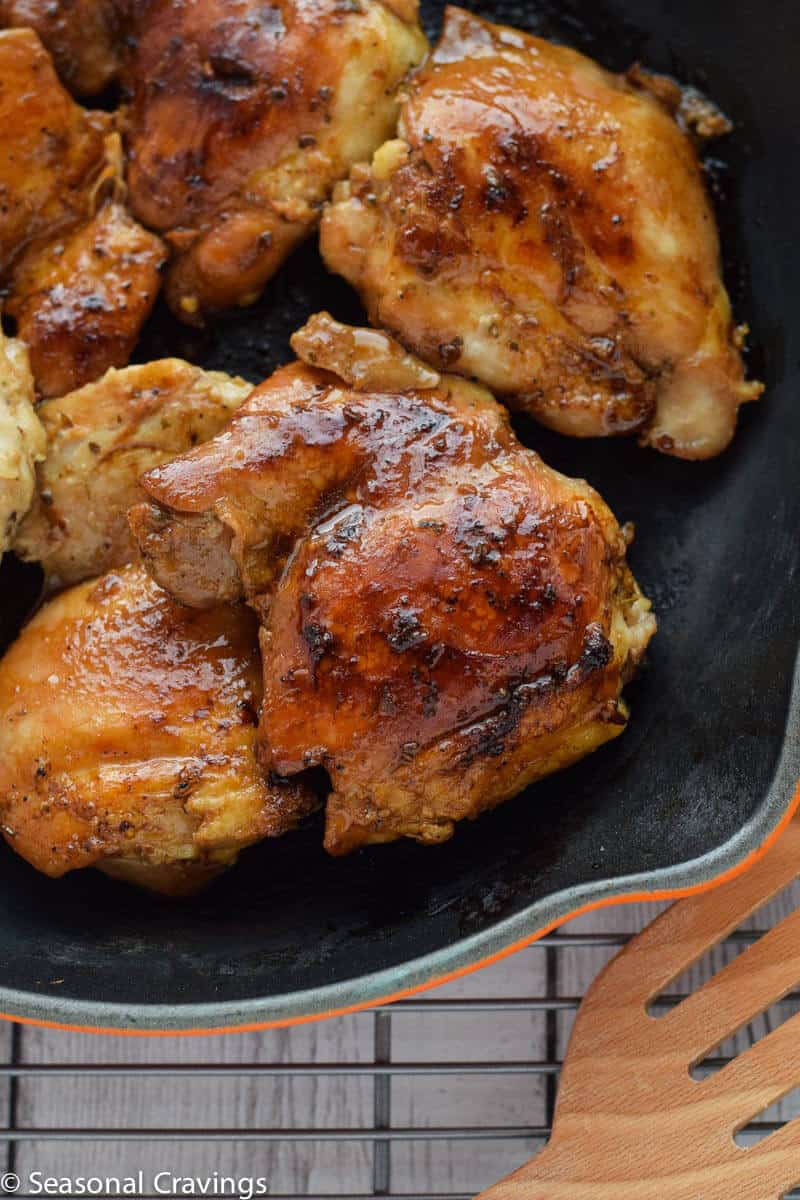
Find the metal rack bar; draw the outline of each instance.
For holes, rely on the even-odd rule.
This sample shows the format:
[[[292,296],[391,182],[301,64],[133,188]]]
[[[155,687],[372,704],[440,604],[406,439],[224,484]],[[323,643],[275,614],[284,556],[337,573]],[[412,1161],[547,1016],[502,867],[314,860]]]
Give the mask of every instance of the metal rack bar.
[[[557,932],[541,938],[525,948],[525,953],[550,947],[579,949],[602,948],[622,948],[636,935],[632,933],[592,933],[574,934]],[[738,930],[732,933],[720,944],[724,946],[746,946],[754,943],[764,935],[765,930],[757,929],[755,930]]]
[[[455,1127],[445,1128],[355,1128],[349,1129],[317,1128],[253,1129],[231,1128],[202,1129],[185,1127],[172,1129],[18,1128],[0,1131],[0,1141],[18,1142],[33,1140],[43,1142],[77,1141],[110,1142],[192,1142],[222,1141],[278,1143],[301,1142],[380,1142],[543,1139],[551,1135],[549,1126],[499,1127]]]
[[[538,1011],[542,1012],[577,1011],[582,1001],[582,997],[554,997],[529,999],[518,998],[461,1000],[433,1000],[425,1002],[399,1002],[392,1007],[395,1012],[424,1012],[432,1014],[469,1011],[480,1012]],[[661,995],[649,1005],[654,1010],[674,1008],[688,998],[687,993]],[[782,1003],[800,1005],[800,992],[792,992],[783,998]]]
[[[408,1063],[382,1061],[372,1063],[290,1064],[139,1064],[38,1064],[0,1067],[0,1077],[26,1078],[103,1077],[144,1078],[159,1077],[182,1078],[212,1077],[233,1078],[260,1077],[363,1077],[475,1075],[494,1074],[557,1074],[561,1068],[561,1062],[494,1061],[477,1063],[473,1061],[449,1061],[445,1063]]]
[[[552,1131],[549,1125],[516,1127],[496,1126],[434,1128],[366,1128],[336,1129],[320,1128],[252,1129],[230,1128],[202,1129],[181,1127],[173,1129],[21,1128],[0,1131],[0,1141],[15,1143],[32,1140],[46,1142],[74,1141],[136,1142],[231,1141],[277,1143],[306,1142],[366,1142],[379,1145],[383,1142],[485,1140],[498,1141],[537,1140],[549,1138]],[[783,1128],[785,1122],[754,1122],[740,1131],[765,1137]]]
[[[558,985],[558,943],[557,936],[553,936],[545,948],[546,962],[546,986],[548,995],[557,995]],[[557,1060],[558,1044],[558,1011],[549,1007],[546,1014],[546,1053],[550,1062]],[[557,1080],[554,1074],[549,1074],[546,1081],[546,1119],[548,1126],[552,1127],[554,1119],[557,1095]]]
[[[373,1100],[375,1131],[389,1130],[391,1125],[391,1026],[391,1016],[389,1012],[379,1011],[374,1016],[374,1085]],[[378,1196],[389,1196],[391,1188],[391,1142],[386,1138],[375,1140],[373,1148],[373,1195]]]
[[[18,1121],[19,1082],[17,1077],[12,1075],[9,1082],[8,1099],[8,1130],[16,1129]],[[21,1056],[22,1030],[21,1025],[14,1025],[11,1032],[10,1065],[12,1069],[18,1065]],[[6,1170],[12,1174],[16,1171],[17,1143],[9,1139],[4,1141]]]
[[[15,1079],[42,1078],[99,1078],[106,1077],[136,1079],[162,1077],[180,1079],[210,1078],[359,1077],[390,1078],[394,1076],[426,1076],[439,1077],[471,1075],[531,1075],[558,1076],[564,1063],[556,1059],[551,1061],[449,1061],[445,1063],[412,1063],[398,1062],[314,1064],[157,1064],[55,1064],[7,1065],[0,1067],[0,1077]],[[710,1072],[717,1071],[734,1060],[730,1056],[705,1059],[701,1067]],[[374,1107],[381,1110],[380,1119],[389,1120],[388,1110],[384,1118],[382,1104]],[[389,1127],[377,1122],[380,1117],[376,1115],[376,1128]]]

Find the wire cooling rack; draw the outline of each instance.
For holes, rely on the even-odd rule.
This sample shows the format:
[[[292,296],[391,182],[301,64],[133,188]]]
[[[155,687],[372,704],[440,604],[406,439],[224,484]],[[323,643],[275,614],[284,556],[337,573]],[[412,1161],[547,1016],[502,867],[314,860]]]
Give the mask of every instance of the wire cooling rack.
[[[292,1048],[294,1031],[160,1042],[37,1031],[13,1027],[0,1071],[0,1089],[6,1087],[7,1128],[0,1130],[6,1171],[19,1173],[25,1198],[25,1181],[34,1165],[57,1175],[106,1175],[169,1162],[179,1146],[181,1174],[275,1177],[270,1200],[339,1200],[367,1196],[403,1197],[407,1200],[464,1200],[524,1162],[546,1143],[553,1121],[559,1074],[582,992],[600,968],[657,909],[643,905],[637,911],[619,909],[602,917],[603,930],[587,928],[587,919],[572,923],[501,965],[424,997],[343,1019],[353,1040],[334,1062],[330,1057],[336,1022],[306,1029],[306,1044]],[[670,1006],[758,938],[787,905],[735,934],[657,1003]],[[713,1071],[800,1009],[800,993],[790,996],[704,1062],[704,1070]],[[792,1098],[748,1127],[753,1141],[768,1135],[800,1110],[800,1100]],[[278,1088],[283,1100],[270,1110],[282,1120],[271,1124],[257,1106],[260,1091]],[[320,1089],[327,1084],[332,1100],[319,1108]],[[218,1112],[216,1124],[198,1124],[208,1112]],[[225,1092],[219,1111],[208,1100]],[[795,887],[790,907],[800,904],[800,891]],[[134,1098],[142,1086],[148,1091],[143,1103]],[[145,1200],[157,1193],[146,1190],[135,1194]]]

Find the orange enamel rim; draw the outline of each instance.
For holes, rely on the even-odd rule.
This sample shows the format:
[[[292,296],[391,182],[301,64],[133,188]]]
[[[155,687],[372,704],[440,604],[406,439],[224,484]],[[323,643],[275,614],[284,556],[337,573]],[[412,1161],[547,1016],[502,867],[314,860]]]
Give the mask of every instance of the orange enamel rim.
[[[0,1013],[0,1019],[19,1024],[66,1031],[128,1037],[190,1037],[211,1036],[227,1033],[244,1033],[299,1026],[335,1017],[341,1017],[406,1000],[490,966],[531,945],[566,922],[582,915],[617,905],[680,899],[710,891],[743,874],[768,853],[784,832],[800,808],[800,782],[784,815],[765,841],[734,867],[707,882],[681,889],[646,891],[605,897],[588,903],[553,921],[534,932],[485,957],[426,981],[384,996],[314,1014],[269,1021],[211,1027],[168,1030],[136,1029],[70,1024]]]

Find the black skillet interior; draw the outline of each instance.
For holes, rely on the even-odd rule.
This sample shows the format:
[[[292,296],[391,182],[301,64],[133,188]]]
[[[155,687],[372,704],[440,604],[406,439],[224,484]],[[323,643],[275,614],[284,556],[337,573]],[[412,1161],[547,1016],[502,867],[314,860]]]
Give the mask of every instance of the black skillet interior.
[[[646,670],[629,692],[635,714],[626,736],[577,767],[542,784],[433,851],[403,843],[334,862],[322,854],[319,827],[249,851],[238,868],[192,903],[172,904],[147,898],[88,871],[55,883],[38,876],[9,851],[3,851],[0,881],[0,956],[3,987],[56,999],[55,1016],[71,1020],[73,999],[126,1006],[245,1002],[340,983],[350,999],[369,998],[358,979],[394,967],[398,986],[411,976],[405,964],[478,933],[494,949],[493,930],[506,917],[529,914],[533,932],[543,899],[583,885],[597,891],[632,874],[664,872],[718,849],[761,810],[786,733],[790,688],[800,632],[797,586],[800,495],[798,484],[800,317],[800,239],[795,215],[800,173],[800,89],[797,82],[800,9],[790,0],[499,0],[478,4],[480,13],[567,42],[617,69],[637,60],[705,89],[737,123],[737,133],[714,148],[708,173],[719,202],[729,282],[738,316],[752,325],[751,368],[769,383],[767,400],[745,412],[734,449],[709,465],[674,462],[626,442],[578,443],[519,422],[520,435],[562,471],[587,477],[639,532],[632,556],[635,571],[656,604],[661,627]],[[327,276],[312,243],[297,253],[258,305],[201,336],[176,324],[162,308],[151,321],[136,356],[141,360],[171,353],[259,380],[289,357],[288,336],[312,312],[324,307],[347,321],[361,318],[358,303],[344,284]],[[0,645],[35,600],[36,577],[7,559],[0,575]],[[429,32],[436,35],[443,6],[433,0],[424,5]],[[21,996],[13,1011],[27,1011]]]

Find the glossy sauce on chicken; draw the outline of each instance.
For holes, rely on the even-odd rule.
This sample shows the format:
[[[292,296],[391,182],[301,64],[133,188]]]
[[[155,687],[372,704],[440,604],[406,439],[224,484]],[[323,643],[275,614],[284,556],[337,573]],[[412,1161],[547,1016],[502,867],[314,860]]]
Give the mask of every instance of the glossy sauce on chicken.
[[[656,625],[625,561],[626,541],[610,510],[587,484],[560,476],[516,440],[504,410],[479,386],[431,372],[383,334],[345,328],[321,314],[292,340],[301,361],[278,372],[247,400],[226,429],[208,444],[145,475],[142,484],[154,503],[133,508],[130,518],[145,560],[159,582],[185,603],[204,605],[244,594],[260,615],[265,691],[260,730],[262,762],[289,777],[311,766],[325,766],[333,787],[327,803],[326,847],[335,854],[405,835],[433,843],[451,837],[455,820],[478,815],[541,776],[575,761],[622,731],[627,721],[621,688],[640,660]]]
[[[143,223],[163,233],[174,254],[165,285],[168,300],[181,320],[199,324],[216,310],[252,303],[288,253],[314,229],[335,181],[346,176],[352,164],[371,154],[394,129],[398,108],[396,92],[407,71],[421,60],[428,46],[418,25],[416,0],[364,0],[355,5],[332,0],[198,0],[146,0],[135,8],[135,48],[124,74],[130,97],[127,125],[130,193],[134,211]]]
[[[277,785],[261,774],[255,760],[255,744],[261,684],[255,620],[245,608],[220,607],[202,613],[179,607],[136,565],[60,594],[38,613],[0,663],[0,825],[9,845],[40,870],[55,877],[80,867],[99,866],[111,874],[173,895],[194,890],[233,861],[245,845],[289,830],[315,803],[301,785]]]
[[[70,90],[79,95],[90,96],[101,92],[113,82],[119,72],[124,44],[124,11],[138,0],[0,0],[0,26],[34,29],[53,58],[61,79]]]
[[[400,117],[399,134],[339,187],[322,223],[322,252],[329,266],[357,286],[373,319],[434,365],[478,379],[513,405],[562,433],[585,437],[638,432],[643,443],[686,458],[706,458],[723,450],[733,435],[739,405],[760,395],[761,385],[746,382],[740,353],[744,332],[735,328],[720,272],[718,237],[694,145],[678,116],[709,132],[725,126],[708,104],[680,110],[681,95],[674,83],[637,73],[614,76],[581,54],[450,7],[440,41],[427,65],[413,77]]]
[[[59,395],[99,377],[108,367],[125,365],[158,293],[164,249],[160,239],[137,224],[125,207],[120,142],[108,113],[86,111],[74,102],[57,79],[52,62],[35,33],[29,29],[0,30],[0,290],[4,312],[16,321],[18,334],[28,346],[38,393],[47,396]]]

